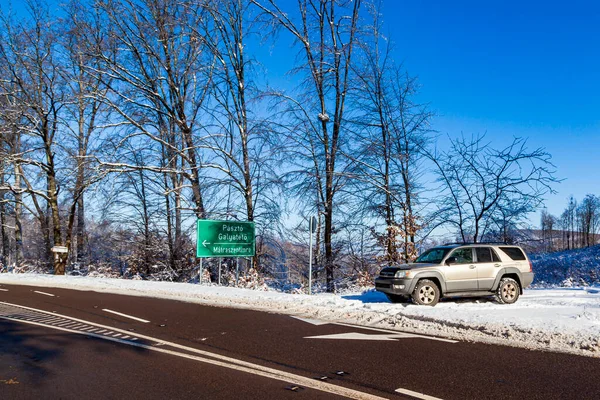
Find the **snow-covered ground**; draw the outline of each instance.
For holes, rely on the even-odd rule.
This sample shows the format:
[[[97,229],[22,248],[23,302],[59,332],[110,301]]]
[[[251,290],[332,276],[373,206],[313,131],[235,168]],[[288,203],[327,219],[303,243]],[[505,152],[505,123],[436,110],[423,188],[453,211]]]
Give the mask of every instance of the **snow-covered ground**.
[[[13,284],[85,290],[172,299],[216,306],[242,308],[268,311],[327,321],[350,323],[366,326],[428,334],[461,340],[502,344],[521,347],[573,353],[596,357],[600,357],[600,288],[529,289],[514,305],[500,305],[489,299],[465,299],[444,301],[433,307],[389,303],[384,295],[370,290],[344,294],[319,294],[311,296],[306,295],[182,283],[83,277],[27,274],[0,274],[0,284]]]

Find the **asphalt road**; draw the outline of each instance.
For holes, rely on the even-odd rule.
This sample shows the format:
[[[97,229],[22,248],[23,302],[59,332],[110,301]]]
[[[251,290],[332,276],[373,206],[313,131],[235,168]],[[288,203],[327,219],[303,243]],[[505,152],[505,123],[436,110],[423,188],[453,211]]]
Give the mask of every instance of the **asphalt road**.
[[[253,311],[213,307],[167,300],[71,290],[0,285],[0,325],[0,398],[5,399],[110,399],[286,399],[353,398],[492,399],[600,399],[600,359],[498,346],[441,340],[431,337],[406,335],[336,324],[316,324],[287,316]]]

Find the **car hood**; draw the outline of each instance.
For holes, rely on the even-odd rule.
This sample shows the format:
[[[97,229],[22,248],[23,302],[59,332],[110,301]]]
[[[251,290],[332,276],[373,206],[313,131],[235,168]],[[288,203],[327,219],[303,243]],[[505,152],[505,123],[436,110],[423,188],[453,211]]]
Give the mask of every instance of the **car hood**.
[[[403,270],[410,270],[421,269],[439,266],[439,264],[431,263],[410,263],[406,264],[402,264],[394,266],[385,267],[381,270],[380,275],[395,275],[396,271]]]

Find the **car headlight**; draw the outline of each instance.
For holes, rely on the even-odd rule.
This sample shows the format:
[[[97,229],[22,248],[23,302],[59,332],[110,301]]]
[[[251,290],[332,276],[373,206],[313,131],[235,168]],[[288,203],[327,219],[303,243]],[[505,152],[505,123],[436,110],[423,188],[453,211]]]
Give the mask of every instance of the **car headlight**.
[[[396,272],[394,276],[396,278],[404,278],[409,276],[410,271],[404,270],[400,270]]]

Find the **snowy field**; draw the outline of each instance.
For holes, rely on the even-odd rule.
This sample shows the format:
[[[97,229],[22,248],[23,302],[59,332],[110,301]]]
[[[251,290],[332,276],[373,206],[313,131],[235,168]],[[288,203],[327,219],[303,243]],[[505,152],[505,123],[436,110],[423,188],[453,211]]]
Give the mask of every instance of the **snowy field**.
[[[408,304],[391,304],[383,294],[369,290],[354,293],[305,295],[181,283],[82,277],[26,274],[0,274],[0,284],[12,284],[62,288],[171,299],[215,306],[241,308],[267,311],[326,321],[350,323],[365,326],[427,334],[461,340],[501,344],[528,348],[573,353],[600,358],[600,288],[529,289],[514,305],[499,305],[491,299],[463,299],[443,301],[433,308]]]

